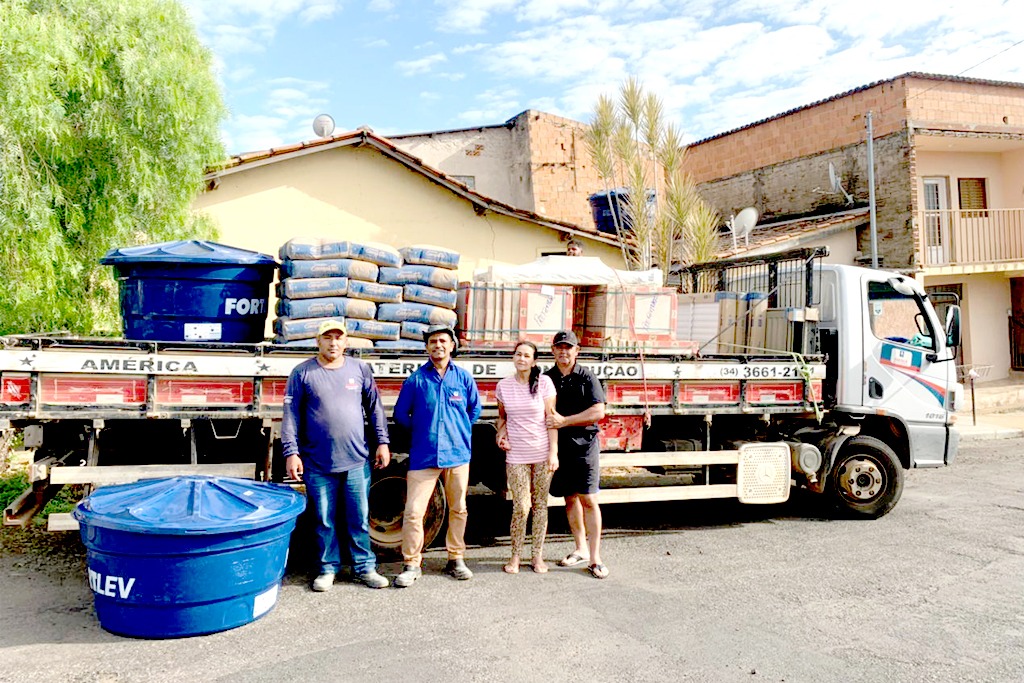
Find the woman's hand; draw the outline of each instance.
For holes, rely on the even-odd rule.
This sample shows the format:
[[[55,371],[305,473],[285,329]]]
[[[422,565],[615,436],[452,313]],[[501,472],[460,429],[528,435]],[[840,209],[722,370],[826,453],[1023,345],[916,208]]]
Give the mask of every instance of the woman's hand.
[[[511,446],[507,436],[507,434],[499,434],[496,440],[498,447],[505,451],[511,451]]]
[[[552,453],[548,458],[548,467],[550,472],[554,472],[558,469],[559,465],[559,460],[557,454]]]

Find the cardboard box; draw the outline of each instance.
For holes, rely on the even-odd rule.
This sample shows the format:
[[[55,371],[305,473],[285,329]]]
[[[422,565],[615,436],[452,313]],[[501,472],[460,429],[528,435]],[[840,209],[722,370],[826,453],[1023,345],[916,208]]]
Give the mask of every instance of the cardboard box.
[[[573,327],[573,293],[571,287],[528,284],[514,285],[464,282],[459,285],[457,307],[459,338],[465,345],[488,348],[511,348],[520,340],[531,341],[539,346],[548,345],[556,332]]]
[[[746,293],[747,310],[746,319],[746,343],[749,353],[760,353],[766,346],[766,325],[768,306],[768,300],[767,295],[757,292]]]
[[[720,307],[715,293],[678,294],[676,337],[679,341],[690,341],[694,343],[701,354],[714,354],[718,352],[719,313]]]
[[[766,340],[765,347],[770,350],[779,351],[791,351],[793,342],[792,331],[791,312],[796,309],[775,308],[766,309]]]
[[[675,341],[677,323],[678,305],[676,289],[645,286],[595,286],[577,288],[577,303],[576,308],[577,324],[582,345],[610,350],[633,350],[640,344]]]

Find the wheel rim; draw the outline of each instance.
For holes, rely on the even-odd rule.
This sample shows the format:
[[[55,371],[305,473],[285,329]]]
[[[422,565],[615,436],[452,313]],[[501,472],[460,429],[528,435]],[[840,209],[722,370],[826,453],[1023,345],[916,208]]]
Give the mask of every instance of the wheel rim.
[[[381,548],[388,549],[400,549],[402,542],[402,528],[407,486],[405,476],[385,476],[372,483],[369,493],[369,534],[372,542]],[[439,480],[435,487],[425,513],[423,522],[424,548],[428,547],[436,537],[443,523],[446,509],[446,503],[442,484]]]
[[[837,478],[840,492],[848,500],[861,503],[872,501],[884,492],[886,488],[886,478],[885,473],[879,462],[869,457],[861,456],[851,458],[845,462],[839,470]]]

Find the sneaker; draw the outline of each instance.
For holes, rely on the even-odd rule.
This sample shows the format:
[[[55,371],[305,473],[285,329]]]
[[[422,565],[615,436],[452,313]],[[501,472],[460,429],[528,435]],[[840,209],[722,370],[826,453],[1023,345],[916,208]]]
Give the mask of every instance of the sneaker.
[[[448,561],[444,571],[447,574],[458,580],[468,580],[472,578],[474,574],[467,567],[462,559],[453,559]]]
[[[314,592],[325,592],[331,589],[335,580],[335,573],[331,572],[323,572],[313,580],[311,587]]]
[[[355,575],[355,580],[360,583],[368,587],[376,589],[384,588],[390,585],[389,581],[375,570],[371,570],[365,573]]]
[[[394,579],[394,586],[400,588],[411,586],[422,574],[422,570],[419,566],[407,565],[403,565],[403,571]]]

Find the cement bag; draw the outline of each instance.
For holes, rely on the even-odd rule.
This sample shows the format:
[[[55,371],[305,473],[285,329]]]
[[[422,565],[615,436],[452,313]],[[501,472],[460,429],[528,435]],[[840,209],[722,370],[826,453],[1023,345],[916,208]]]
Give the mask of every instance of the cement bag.
[[[414,245],[399,249],[406,265],[421,265],[434,266],[449,269],[457,269],[460,257],[459,252],[441,247],[430,245]]]
[[[378,340],[373,342],[375,349],[400,351],[409,352],[421,352],[425,351],[425,343],[421,340],[417,342],[407,339],[400,339],[395,341],[387,340]]]
[[[397,303],[402,301],[403,289],[399,286],[360,281],[356,280],[351,280],[348,289],[348,297],[384,303]]]
[[[351,242],[351,257],[357,259],[375,264],[381,266],[397,267],[402,265],[402,256],[397,249],[387,244],[371,242],[363,243]]]
[[[346,320],[346,327],[350,336],[376,340],[398,340],[400,333],[400,325],[395,322],[385,322],[374,320],[363,320],[350,318]]]
[[[399,304],[382,304],[378,307],[377,320],[400,322],[415,322],[427,325],[439,325],[443,324],[454,326],[457,321],[457,315],[455,311],[426,304],[418,303],[403,303]]]
[[[346,277],[365,281],[376,282],[379,271],[378,266],[364,261],[348,259],[296,260],[286,259],[282,262],[281,271],[286,277],[307,278]]]
[[[324,238],[298,237],[288,241],[279,249],[279,257],[283,260],[287,259],[296,260],[329,259],[338,259],[349,258],[353,256],[352,245],[349,241]]]
[[[381,268],[378,281],[382,283],[398,285],[416,284],[435,287],[448,290],[455,290],[458,286],[458,275],[456,271],[431,266],[417,265],[407,266],[400,268]]]
[[[279,298],[298,299],[325,297],[342,297],[347,295],[348,277],[329,277],[327,278],[287,278],[277,284],[276,293]]]
[[[342,297],[324,297],[325,298],[291,300],[287,299],[280,299],[277,304],[277,315],[292,318],[315,318],[350,317],[372,319],[376,316],[376,306],[373,302]]]
[[[423,285],[410,284],[403,287],[403,301],[408,302],[423,303],[431,305],[454,310],[456,307],[457,291],[436,288]]]
[[[311,339],[316,337],[320,326],[324,322],[323,318],[293,319],[286,317],[277,317],[273,324],[278,343],[303,339]]]
[[[423,341],[425,332],[431,327],[427,324],[411,321],[401,321],[400,338],[405,339]]]

